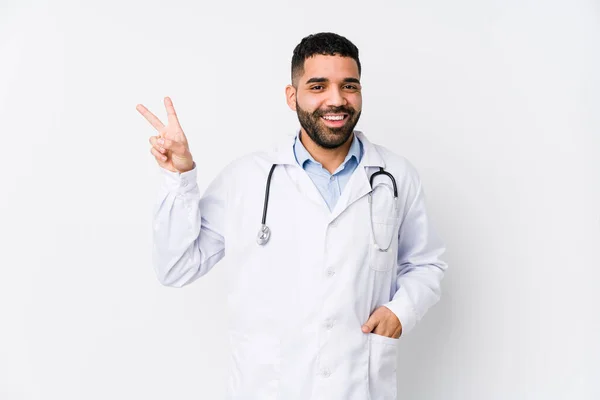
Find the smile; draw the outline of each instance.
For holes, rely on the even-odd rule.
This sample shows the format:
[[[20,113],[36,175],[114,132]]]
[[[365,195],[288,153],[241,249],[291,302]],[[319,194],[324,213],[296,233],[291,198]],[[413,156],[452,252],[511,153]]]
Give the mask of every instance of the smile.
[[[347,114],[330,114],[320,117],[328,121],[340,121],[345,119],[346,117],[347,119]]]

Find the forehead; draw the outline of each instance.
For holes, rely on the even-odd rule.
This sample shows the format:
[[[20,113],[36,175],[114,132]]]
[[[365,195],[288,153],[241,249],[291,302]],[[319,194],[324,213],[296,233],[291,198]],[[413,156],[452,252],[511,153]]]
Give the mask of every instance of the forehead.
[[[302,82],[314,77],[318,77],[327,78],[332,81],[341,81],[346,78],[350,77],[359,79],[358,65],[354,59],[350,57],[323,55],[318,54],[306,59],[304,63],[304,73],[302,77]]]

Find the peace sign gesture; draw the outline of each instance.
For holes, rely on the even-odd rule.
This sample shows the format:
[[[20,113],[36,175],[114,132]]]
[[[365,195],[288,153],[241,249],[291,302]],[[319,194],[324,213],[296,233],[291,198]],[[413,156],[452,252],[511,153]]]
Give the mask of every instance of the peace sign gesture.
[[[193,169],[194,164],[192,156],[189,150],[187,139],[181,127],[171,100],[169,97],[164,97],[164,103],[167,111],[168,119],[168,125],[166,126],[152,113],[142,104],[138,104],[136,108],[153,127],[158,131],[158,136],[150,136],[151,152],[155,157],[160,167],[164,168],[170,171],[182,173]]]

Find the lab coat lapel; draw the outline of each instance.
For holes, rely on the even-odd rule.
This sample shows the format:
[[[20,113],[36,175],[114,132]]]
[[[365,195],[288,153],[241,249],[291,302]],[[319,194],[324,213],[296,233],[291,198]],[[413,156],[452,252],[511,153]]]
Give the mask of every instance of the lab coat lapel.
[[[287,136],[278,143],[275,149],[274,162],[279,165],[283,165],[286,173],[293,183],[300,196],[305,196],[311,201],[328,213],[329,211],[326,203],[319,191],[309,176],[298,164],[294,155],[293,144],[297,134],[292,136]]]
[[[385,164],[383,159],[377,150],[361,131],[355,131],[355,133],[362,143],[364,149],[364,153],[361,161],[352,175],[349,180],[334,208],[331,215],[331,220],[335,219],[353,203],[367,194],[372,191],[369,180],[370,176],[380,167],[385,168]]]

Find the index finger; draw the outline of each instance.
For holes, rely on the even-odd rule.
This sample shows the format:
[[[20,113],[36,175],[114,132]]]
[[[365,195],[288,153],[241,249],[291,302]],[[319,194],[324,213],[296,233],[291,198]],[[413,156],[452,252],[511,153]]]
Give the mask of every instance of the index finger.
[[[168,116],[168,122],[170,126],[178,127],[181,131],[181,127],[180,125],[172,102],[170,98],[168,97],[169,96],[165,97],[164,102],[167,112]]]
[[[161,132],[165,127],[163,123],[152,113],[144,106],[141,104],[137,104],[136,108],[150,123],[157,131]]]

